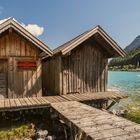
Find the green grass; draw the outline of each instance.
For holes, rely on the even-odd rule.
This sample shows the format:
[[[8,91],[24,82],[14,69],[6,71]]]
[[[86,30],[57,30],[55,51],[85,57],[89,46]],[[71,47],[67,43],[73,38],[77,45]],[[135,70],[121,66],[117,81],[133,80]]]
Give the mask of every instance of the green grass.
[[[128,115],[127,113],[126,118],[132,121],[140,124],[140,100],[138,97],[136,101],[135,97],[133,100],[133,103],[128,104],[124,107],[126,107],[128,111]]]
[[[11,140],[20,139],[24,137],[25,138],[31,138],[35,133],[35,131],[30,124],[26,124],[28,125],[22,125],[13,129],[6,130],[0,131],[0,140]]]
[[[127,119],[131,120],[132,121],[140,124],[140,108],[134,111],[129,112],[127,115]]]

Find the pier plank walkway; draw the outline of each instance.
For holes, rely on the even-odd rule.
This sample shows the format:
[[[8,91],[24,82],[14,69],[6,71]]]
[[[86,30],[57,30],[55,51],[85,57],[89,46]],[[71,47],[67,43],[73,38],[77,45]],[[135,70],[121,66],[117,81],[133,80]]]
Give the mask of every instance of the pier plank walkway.
[[[79,139],[90,140],[123,140],[140,139],[140,125],[117,116],[110,114],[109,113],[84,104],[79,102],[80,101],[88,101],[92,100],[105,99],[117,100],[127,97],[118,93],[112,92],[105,92],[101,93],[94,93],[76,94],[72,94],[57,96],[34,97],[30,98],[4,99],[0,100],[0,112],[5,111],[15,111],[29,109],[42,108],[51,107],[52,110],[69,126],[75,128],[70,130],[73,130],[78,131],[79,135]]]
[[[25,98],[7,99],[1,99],[0,102],[0,111],[8,111],[21,110],[28,109],[39,108],[43,108],[49,106],[50,106],[51,103],[63,102],[72,101],[88,101],[92,100],[105,99],[117,100],[127,97],[125,96],[115,92],[99,92],[97,93],[92,93],[76,94],[72,94],[57,96],[51,96],[37,97]]]
[[[116,116],[107,112],[103,111],[76,101],[70,101],[68,102],[56,103],[52,103],[51,105],[54,110],[55,113],[56,111],[58,115],[67,125],[76,127],[77,129],[75,130],[81,130],[80,139],[89,140],[135,140],[135,139],[139,140],[140,138],[140,125],[125,119],[121,117]]]

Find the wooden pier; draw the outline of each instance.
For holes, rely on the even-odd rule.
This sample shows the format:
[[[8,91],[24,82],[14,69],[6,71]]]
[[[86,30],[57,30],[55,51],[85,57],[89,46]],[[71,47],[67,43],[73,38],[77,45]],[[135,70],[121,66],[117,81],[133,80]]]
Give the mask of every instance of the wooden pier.
[[[102,111],[93,107],[91,107],[82,103],[76,102],[78,101],[69,101],[71,102],[53,103],[51,105],[52,107],[59,117],[70,127],[73,132],[71,133],[76,133],[77,138],[83,140],[139,140],[140,138],[140,125],[125,119],[121,117],[116,116],[112,114],[107,113],[109,112]]]
[[[118,93],[112,92],[101,92],[97,93],[93,93],[77,94],[72,94],[57,96],[50,96],[38,97],[24,98],[6,99],[1,99],[0,102],[0,111],[13,111],[29,109],[42,108],[51,106],[51,103],[63,102],[72,101],[89,101],[102,99],[107,100],[117,100],[115,101],[122,99],[126,97],[127,96],[122,95]]]
[[[74,94],[57,96],[35,97],[27,98],[5,99],[0,100],[0,112],[7,111],[17,111],[31,109],[41,108],[45,108],[49,107],[52,111],[57,116],[62,120],[71,128],[70,131],[74,131],[75,132],[73,133],[77,135],[71,135],[73,136],[77,136],[77,139],[90,140],[122,140],[140,139],[140,125],[133,122],[127,120],[121,117],[118,117],[109,113],[84,104],[79,102],[87,101],[91,101],[103,99],[104,100],[108,100],[108,99],[116,101],[126,97],[120,94],[113,92],[104,92],[102,93],[96,93]]]

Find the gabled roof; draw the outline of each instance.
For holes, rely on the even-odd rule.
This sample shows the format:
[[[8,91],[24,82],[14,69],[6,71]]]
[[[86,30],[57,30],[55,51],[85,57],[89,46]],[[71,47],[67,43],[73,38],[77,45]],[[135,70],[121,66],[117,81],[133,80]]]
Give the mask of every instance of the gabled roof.
[[[0,24],[0,34],[7,30],[7,29],[11,28],[13,29],[23,36],[28,40],[31,42],[41,50],[44,51],[42,52],[46,54],[44,55],[47,55],[52,56],[53,54],[53,53],[46,44],[45,44],[40,40],[33,35],[28,31],[20,24],[13,18],[10,18]]]
[[[112,57],[116,56],[120,56],[124,57],[126,54],[124,50],[120,47],[119,46],[103,29],[98,25],[97,27],[96,25],[96,27],[92,29],[87,31],[71,40],[64,44],[53,50],[54,54],[61,53],[63,54],[61,55],[64,55],[75,48],[76,47],[80,44],[87,40],[91,37],[94,36],[94,39],[98,41],[99,43],[104,42],[104,44],[102,45],[104,48],[104,50],[110,49],[113,50],[113,54],[111,55]]]

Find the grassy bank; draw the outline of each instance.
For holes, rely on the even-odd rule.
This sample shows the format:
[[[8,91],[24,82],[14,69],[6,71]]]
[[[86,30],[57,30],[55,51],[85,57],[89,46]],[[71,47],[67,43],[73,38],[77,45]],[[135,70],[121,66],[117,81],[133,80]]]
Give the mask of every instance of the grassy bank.
[[[129,112],[127,115],[127,119],[131,120],[132,121],[140,124],[140,108],[134,111]]]
[[[57,117],[52,117],[52,113],[50,113],[49,109],[35,109],[33,110],[28,110],[30,111],[25,110],[25,111],[10,112],[0,113],[0,140],[34,140],[38,139],[43,136],[44,137],[45,137],[44,139],[48,137],[54,137],[54,135],[57,139],[58,140],[65,140],[65,136],[68,135],[69,135],[67,128]],[[48,134],[43,134],[46,133]]]
[[[25,140],[25,138],[29,140],[35,135],[35,130],[32,126],[32,124],[20,124],[20,126],[16,126],[16,128],[11,128],[13,129],[9,128],[5,129],[6,130],[1,130],[0,133],[0,139],[3,140],[20,140],[24,138]]]
[[[127,113],[126,118],[132,121],[140,124],[140,99],[138,96],[136,99],[136,96],[133,100],[132,98],[133,102],[126,105],[125,108],[127,108],[128,112],[128,115]]]

